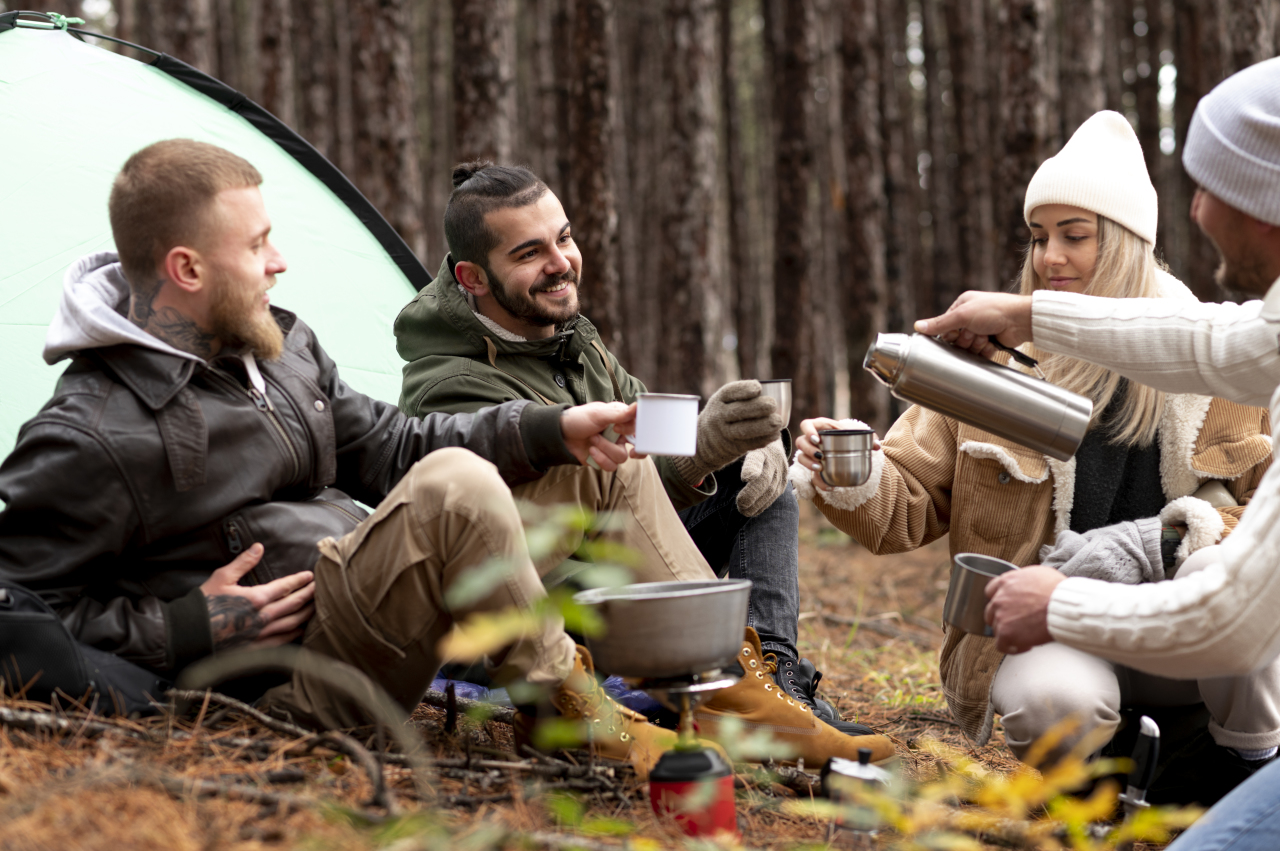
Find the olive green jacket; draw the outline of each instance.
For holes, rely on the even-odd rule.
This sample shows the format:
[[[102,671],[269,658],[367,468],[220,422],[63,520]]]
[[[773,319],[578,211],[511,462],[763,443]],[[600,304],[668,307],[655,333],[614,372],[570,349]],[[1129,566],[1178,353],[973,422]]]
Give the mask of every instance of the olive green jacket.
[[[399,354],[405,361],[399,408],[410,416],[420,416],[431,411],[452,413],[469,412],[522,398],[547,404],[581,404],[596,401],[622,401],[630,404],[646,388],[641,381],[627,373],[604,347],[593,324],[581,316],[547,339],[514,342],[498,338],[476,317],[459,288],[446,259],[435,278],[401,312],[393,324]],[[666,457],[654,457],[666,489],[677,511],[697,504],[716,492],[715,476],[707,476],[698,488],[687,484]]]

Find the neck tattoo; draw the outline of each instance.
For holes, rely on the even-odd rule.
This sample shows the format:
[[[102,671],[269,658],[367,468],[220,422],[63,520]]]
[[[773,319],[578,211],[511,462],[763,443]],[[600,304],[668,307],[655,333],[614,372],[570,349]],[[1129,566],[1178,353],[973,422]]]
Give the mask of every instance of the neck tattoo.
[[[206,359],[215,353],[216,336],[201,329],[192,319],[170,305],[155,309],[154,302],[160,292],[163,281],[156,281],[150,288],[136,288],[131,297],[129,319],[145,331],[178,349]]]

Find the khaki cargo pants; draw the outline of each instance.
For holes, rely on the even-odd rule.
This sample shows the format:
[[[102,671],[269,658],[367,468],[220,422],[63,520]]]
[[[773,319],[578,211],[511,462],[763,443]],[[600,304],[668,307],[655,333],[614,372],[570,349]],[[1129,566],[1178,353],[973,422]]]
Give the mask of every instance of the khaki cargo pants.
[[[608,511],[621,518],[620,528],[607,536],[639,552],[634,581],[706,580],[716,578],[677,517],[652,460],[630,460],[613,473],[572,466],[558,466],[536,481],[508,489],[493,464],[462,448],[448,448],[434,451],[416,464],[369,518],[340,540],[326,539],[320,543],[321,556],[315,568],[316,612],[303,638],[303,647],[354,666],[384,688],[407,711],[413,711],[441,666],[437,645],[455,623],[474,613],[528,606],[545,594],[539,577],[558,565],[583,542],[569,537],[537,566],[530,559],[516,499],[542,506],[577,505],[593,511]],[[497,681],[521,678],[535,684],[558,684],[572,671],[575,647],[558,620],[546,623],[539,633],[519,641],[492,663]],[[352,727],[372,721],[359,707],[304,673],[294,673],[290,682],[269,691],[266,700],[312,722],[331,728]],[[515,566],[479,600],[450,612],[445,602],[449,589],[471,570],[494,558],[508,560]]]

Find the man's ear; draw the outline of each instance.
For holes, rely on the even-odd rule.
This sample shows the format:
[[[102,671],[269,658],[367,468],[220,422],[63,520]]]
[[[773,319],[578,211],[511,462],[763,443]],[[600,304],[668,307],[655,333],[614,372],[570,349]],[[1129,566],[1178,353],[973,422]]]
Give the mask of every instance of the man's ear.
[[[489,284],[485,270],[478,264],[467,261],[459,261],[454,266],[454,274],[456,279],[463,288],[473,295],[479,297],[489,294]]]
[[[204,287],[205,266],[198,252],[194,249],[182,246],[175,246],[169,250],[164,259],[161,268],[163,275],[180,289],[191,294],[199,292]]]

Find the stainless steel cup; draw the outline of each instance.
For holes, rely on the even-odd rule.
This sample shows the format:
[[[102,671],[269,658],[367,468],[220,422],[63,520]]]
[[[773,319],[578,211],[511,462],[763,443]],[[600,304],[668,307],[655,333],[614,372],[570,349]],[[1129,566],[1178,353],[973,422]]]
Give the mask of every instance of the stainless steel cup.
[[[792,401],[792,379],[773,379],[771,380],[760,380],[763,390],[763,395],[775,399],[785,428],[790,421]]]
[[[866,482],[870,475],[872,467],[872,449],[874,434],[871,430],[825,430],[818,432],[823,458],[821,476],[826,484],[833,487],[849,487],[858,486]]]
[[[967,633],[991,637],[993,633],[985,621],[984,612],[987,603],[985,588],[990,579],[1008,571],[1018,569],[1016,565],[998,558],[972,553],[962,553],[954,556],[948,592],[944,605],[943,618],[945,622]]]

